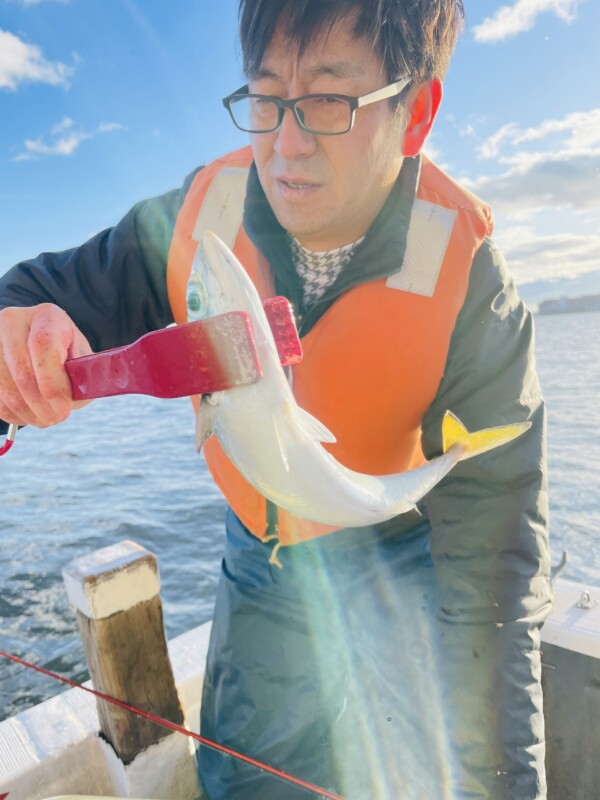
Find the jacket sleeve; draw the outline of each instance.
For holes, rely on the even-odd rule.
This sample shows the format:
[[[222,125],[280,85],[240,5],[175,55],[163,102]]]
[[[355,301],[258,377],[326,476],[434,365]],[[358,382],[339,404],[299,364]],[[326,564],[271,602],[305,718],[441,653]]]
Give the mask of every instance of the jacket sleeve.
[[[545,411],[535,371],[532,316],[517,295],[499,250],[487,239],[474,260],[467,297],[453,333],[445,374],[436,397],[423,422],[423,445],[426,457],[441,453],[441,423],[444,412],[451,409],[471,431],[528,419],[533,425],[518,439],[498,449],[461,463],[424,500],[432,528],[432,556],[441,593],[440,620],[448,730],[459,756],[453,780],[457,797],[523,800],[545,797],[544,741],[539,630],[551,604],[550,559],[547,536],[547,498],[545,452]]]
[[[11,306],[30,306],[46,302],[54,303],[65,310],[88,339],[94,351],[127,344],[149,331],[164,327],[173,321],[166,290],[166,265],[176,217],[195,172],[187,178],[182,188],[136,204],[117,225],[101,232],[79,247],[58,253],[44,253],[33,259],[18,264],[0,278],[0,308]]]
[[[79,247],[56,253],[42,253],[36,258],[19,263],[0,277],[0,309],[11,306],[26,307],[48,302],[63,308],[86,337],[95,352],[130,343],[149,331],[164,327],[173,321],[167,295],[166,280],[167,259],[177,214],[197,170],[185,180],[182,188],[138,203],[113,227],[102,231]],[[0,437],[6,433],[8,425],[0,419]]]

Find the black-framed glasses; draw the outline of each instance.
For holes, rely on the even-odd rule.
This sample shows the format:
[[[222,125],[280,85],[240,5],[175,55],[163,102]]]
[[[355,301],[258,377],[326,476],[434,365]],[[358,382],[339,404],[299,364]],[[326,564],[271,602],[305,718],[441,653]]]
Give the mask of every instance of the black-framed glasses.
[[[275,131],[282,123],[284,112],[287,107],[292,111],[299,126],[309,133],[319,135],[339,135],[349,132],[353,126],[357,109],[373,103],[399,95],[410,82],[411,78],[407,77],[377,90],[358,97],[334,93],[311,94],[287,100],[275,96],[249,93],[247,85],[237,90],[222,100],[234,123],[241,130],[251,133],[267,133]]]

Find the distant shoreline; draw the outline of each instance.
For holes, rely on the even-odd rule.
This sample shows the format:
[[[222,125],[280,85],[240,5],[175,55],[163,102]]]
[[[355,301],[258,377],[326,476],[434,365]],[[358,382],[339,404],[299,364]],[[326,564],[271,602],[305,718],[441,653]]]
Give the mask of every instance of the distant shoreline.
[[[573,298],[563,297],[556,299],[543,301],[538,305],[537,314],[542,315],[563,314],[567,313],[586,312],[600,311],[600,295],[596,294]]]

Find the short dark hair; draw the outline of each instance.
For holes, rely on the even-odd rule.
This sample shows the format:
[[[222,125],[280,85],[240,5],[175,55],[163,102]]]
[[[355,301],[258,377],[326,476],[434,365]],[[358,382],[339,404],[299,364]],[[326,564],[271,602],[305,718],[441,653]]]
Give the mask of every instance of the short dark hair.
[[[410,74],[416,82],[445,76],[456,42],[464,25],[464,11],[463,0],[239,0],[239,25],[244,71],[249,78],[257,73],[280,20],[284,14],[285,32],[291,45],[296,46],[301,54],[316,35],[332,26],[338,19],[355,14],[353,33],[356,37],[370,40],[383,63],[390,82]]]

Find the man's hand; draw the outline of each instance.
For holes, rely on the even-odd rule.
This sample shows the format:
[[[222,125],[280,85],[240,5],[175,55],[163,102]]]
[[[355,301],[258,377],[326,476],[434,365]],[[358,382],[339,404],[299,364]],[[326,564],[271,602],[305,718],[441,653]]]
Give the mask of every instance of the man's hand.
[[[71,395],[71,385],[64,366],[65,360],[90,354],[92,351],[87,340],[64,311],[52,304],[43,304],[25,308],[11,307],[0,310],[0,418],[6,422],[43,428],[60,422],[67,418],[73,408],[85,405],[87,401],[73,402]]]

